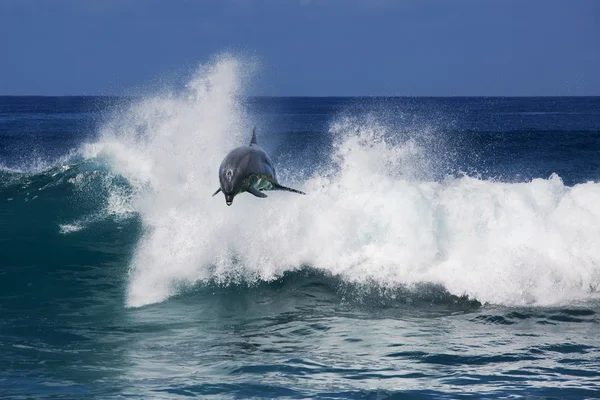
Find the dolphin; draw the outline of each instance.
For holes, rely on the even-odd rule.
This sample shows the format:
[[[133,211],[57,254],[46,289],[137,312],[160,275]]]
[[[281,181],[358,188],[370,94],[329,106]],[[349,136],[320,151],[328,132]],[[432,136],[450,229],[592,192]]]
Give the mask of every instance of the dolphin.
[[[268,196],[262,191],[271,190],[279,190],[288,191],[301,194],[306,194],[301,191],[280,185],[277,180],[275,170],[269,157],[263,149],[257,145],[255,127],[252,133],[252,137],[249,145],[236,148],[228,153],[222,162],[219,169],[219,174],[220,186],[213,195],[214,196],[222,191],[225,196],[226,203],[229,207],[238,193],[248,192],[257,197],[264,198]]]

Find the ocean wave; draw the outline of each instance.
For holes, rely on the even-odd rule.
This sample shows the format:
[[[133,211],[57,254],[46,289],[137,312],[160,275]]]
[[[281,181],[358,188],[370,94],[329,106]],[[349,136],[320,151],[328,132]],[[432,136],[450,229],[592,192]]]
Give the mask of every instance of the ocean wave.
[[[403,132],[372,115],[340,115],[331,121],[328,134],[334,146],[324,161],[308,173],[296,174],[293,158],[278,167],[281,182],[307,192],[307,196],[272,191],[266,200],[243,194],[228,208],[222,198],[210,196],[218,188],[217,169],[227,151],[249,140],[251,129],[257,122],[244,108],[244,90],[249,80],[244,61],[225,55],[197,71],[184,92],[147,97],[128,105],[101,129],[98,140],[84,146],[78,154],[83,161],[59,163],[24,177],[24,171],[0,170],[16,182],[35,186],[68,184],[75,187],[79,196],[100,199],[97,211],[60,224],[61,234],[74,234],[107,217],[125,218],[138,215],[144,228],[129,267],[127,306],[136,307],[163,301],[197,284],[225,285],[271,282],[289,273],[309,267],[352,285],[365,285],[389,290],[422,288],[424,284],[444,288],[450,295],[486,303],[510,305],[553,305],[597,298],[600,281],[600,184],[589,182],[567,187],[558,175],[515,183],[456,174],[440,179],[439,155],[444,155],[443,143],[435,140],[435,132]]]
[[[66,235],[80,231],[98,222],[111,218],[118,220],[133,217],[136,213],[129,200],[132,195],[132,190],[129,184],[122,177],[111,172],[109,168],[101,159],[83,159],[79,153],[73,153],[54,162],[44,162],[36,167],[31,165],[20,168],[8,168],[0,167],[0,200],[19,202],[28,202],[39,198],[52,203],[53,208],[47,211],[52,214],[63,213],[72,214],[82,209],[90,210],[75,219],[64,221],[58,225],[59,232]],[[56,209],[57,204],[61,206],[61,210]]]
[[[327,167],[314,172],[307,180],[296,177],[289,166],[281,165],[281,180],[308,193],[307,197],[284,193],[270,193],[266,201],[242,194],[233,207],[226,207],[221,197],[210,197],[218,185],[217,167],[228,150],[247,141],[253,120],[244,111],[242,95],[247,76],[243,72],[243,62],[231,57],[224,57],[204,67],[193,77],[185,93],[151,97],[136,104],[103,129],[100,140],[86,148],[86,156],[107,159],[113,172],[125,178],[133,189],[124,202],[139,214],[145,229],[130,266],[127,305],[135,307],[165,300],[187,286],[205,282],[220,283],[270,281],[307,265],[352,283],[373,283],[382,287],[409,287],[425,283],[441,285],[452,294],[491,303],[547,305],[595,297],[600,280],[600,251],[596,245],[600,237],[600,185],[592,182],[569,187],[557,175],[520,183],[508,183],[465,176],[427,181],[425,171],[437,168],[429,150],[416,139],[396,140],[404,135],[368,116],[340,117],[331,122],[329,132],[335,145]]]

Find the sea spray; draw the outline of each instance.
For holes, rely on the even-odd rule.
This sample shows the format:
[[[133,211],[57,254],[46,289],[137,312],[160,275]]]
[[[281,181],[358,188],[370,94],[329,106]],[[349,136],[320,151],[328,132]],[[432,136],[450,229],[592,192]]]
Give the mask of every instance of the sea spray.
[[[191,285],[208,281],[219,284],[268,281],[307,266],[338,276],[350,283],[370,283],[386,287],[416,287],[423,282],[443,285],[450,293],[492,303],[548,305],[595,296],[600,276],[600,184],[590,183],[567,187],[557,175],[522,183],[507,183],[468,177],[449,177],[440,181],[426,178],[437,165],[427,147],[403,133],[370,116],[338,117],[331,121],[329,132],[335,144],[327,167],[313,171],[309,178],[295,183],[293,173],[286,175],[286,182],[308,193],[307,197],[274,192],[266,200],[243,194],[233,207],[227,207],[221,199],[210,196],[218,186],[217,167],[229,149],[248,142],[253,122],[244,109],[243,96],[248,76],[243,71],[244,63],[234,58],[223,57],[199,70],[184,93],[150,97],[139,101],[103,128],[100,140],[86,149],[87,156],[107,159],[113,172],[125,178],[133,189],[125,201],[140,215],[145,230],[131,259],[126,305],[134,307],[162,301]]]

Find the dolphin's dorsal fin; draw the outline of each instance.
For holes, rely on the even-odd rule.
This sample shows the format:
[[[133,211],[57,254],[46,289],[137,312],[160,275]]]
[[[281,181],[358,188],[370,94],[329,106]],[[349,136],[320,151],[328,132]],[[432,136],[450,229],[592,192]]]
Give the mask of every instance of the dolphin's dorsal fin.
[[[255,144],[257,144],[255,129],[256,131],[256,127],[254,127],[252,133],[252,139],[251,137],[250,145]]]

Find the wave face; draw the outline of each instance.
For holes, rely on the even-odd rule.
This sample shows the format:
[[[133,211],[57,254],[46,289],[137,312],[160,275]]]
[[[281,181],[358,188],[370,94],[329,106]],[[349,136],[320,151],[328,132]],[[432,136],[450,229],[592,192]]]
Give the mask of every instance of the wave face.
[[[251,78],[246,62],[226,55],[199,69],[183,93],[172,93],[144,98],[124,108],[102,127],[99,138],[83,148],[84,163],[106,163],[102,185],[106,189],[104,215],[139,215],[144,229],[130,263],[126,301],[129,308],[160,302],[200,283],[225,284],[270,281],[307,266],[340,278],[349,283],[387,288],[416,287],[421,283],[441,285],[452,294],[490,303],[509,305],[550,305],[596,298],[600,278],[600,185],[594,182],[566,186],[558,175],[518,182],[448,172],[447,167],[452,161],[450,145],[435,135],[435,129],[421,127],[404,129],[375,113],[340,113],[328,122],[326,155],[314,149],[275,159],[281,183],[306,191],[307,196],[271,191],[268,199],[259,199],[247,194],[238,195],[232,207],[227,207],[221,196],[210,197],[218,186],[218,165],[229,150],[249,141],[252,127],[257,124],[259,145],[271,138],[261,132],[261,121],[249,111],[244,92]],[[64,234],[74,233],[86,227],[86,219],[61,225]],[[318,163],[309,154],[318,154]]]

